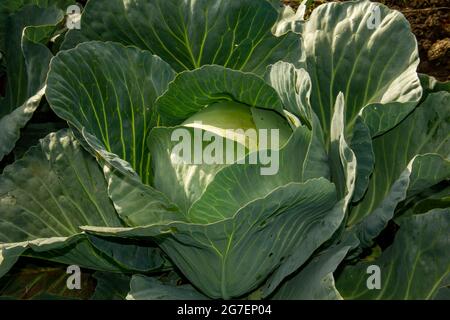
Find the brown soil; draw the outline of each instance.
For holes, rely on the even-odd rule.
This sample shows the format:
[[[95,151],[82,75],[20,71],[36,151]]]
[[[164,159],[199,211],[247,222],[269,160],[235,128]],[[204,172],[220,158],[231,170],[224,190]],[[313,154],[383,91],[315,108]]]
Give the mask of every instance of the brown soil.
[[[401,11],[409,21],[413,32],[417,37],[421,62],[418,69],[419,72],[431,75],[442,81],[450,80],[450,0],[381,0],[377,2],[383,3],[393,9]],[[289,0],[283,0],[284,3],[296,8],[301,1]],[[333,1],[321,0],[314,0],[311,9],[323,3]]]

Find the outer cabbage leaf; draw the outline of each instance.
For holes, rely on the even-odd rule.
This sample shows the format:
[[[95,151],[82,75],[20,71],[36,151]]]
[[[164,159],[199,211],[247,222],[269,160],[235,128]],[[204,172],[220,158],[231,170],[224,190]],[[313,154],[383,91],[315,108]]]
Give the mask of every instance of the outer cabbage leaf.
[[[450,94],[443,91],[428,95],[427,99],[409,116],[398,126],[389,132],[373,140],[373,146],[376,162],[366,195],[353,207],[347,224],[355,226],[356,231],[365,246],[370,245],[371,240],[379,234],[389,220],[393,217],[395,209],[400,202],[419,193],[437,183],[450,177],[450,163],[448,159],[450,152],[450,141],[449,137],[450,127],[449,119],[450,109]]]
[[[7,114],[0,118],[0,160],[6,155],[11,152],[20,136],[20,131],[27,123],[31,118],[35,111],[38,107],[45,92],[45,88],[43,88],[33,96],[28,99],[22,105],[11,112],[12,113]]]
[[[437,208],[445,208],[450,207],[450,184],[448,180],[446,183],[439,184],[428,189],[418,195],[405,203],[401,208],[397,210],[396,215],[399,217],[416,214],[424,213]]]
[[[355,185],[355,189],[352,200],[354,202],[358,202],[366,193],[375,164],[375,156],[373,150],[372,140],[369,128],[367,126],[361,118],[362,117],[357,117],[353,130],[350,142],[350,147],[353,151],[357,160],[357,169]]]
[[[301,265],[325,241],[331,236],[342,218],[329,213],[337,199],[333,184],[324,179],[312,179],[304,183],[292,183],[278,188],[265,197],[254,201],[240,209],[234,217],[211,224],[201,225],[174,222],[166,225],[156,225],[132,228],[114,228],[84,227],[83,229],[93,233],[113,236],[141,238],[153,237],[190,282],[211,298],[228,298],[241,296],[260,286],[272,272],[281,266],[283,262],[295,253],[297,263]]]
[[[67,128],[67,123],[64,121],[41,122],[39,121],[28,123],[27,126],[21,132],[21,137],[17,142],[15,148],[13,149],[14,159],[17,160],[23,157],[23,156],[28,150],[30,148],[39,143],[39,140],[51,133]],[[38,117],[49,115],[51,111],[48,109],[46,109],[41,112]],[[45,92],[43,88],[43,93]]]
[[[132,279],[130,285],[130,291],[126,297],[127,300],[205,300],[207,297],[198,292],[195,288],[188,284],[177,286],[170,284],[166,284],[155,278],[136,275]]]
[[[145,272],[169,269],[171,266],[162,253],[159,249],[155,247],[155,243],[149,242],[136,243],[135,241],[126,239],[118,239],[104,238],[88,235],[89,244],[102,254],[111,258],[115,265],[124,272]],[[108,269],[92,268],[102,271],[111,271]]]
[[[117,273],[99,272],[94,272],[93,277],[97,282],[96,288],[94,293],[91,298],[93,300],[124,300],[126,297],[130,289],[131,276]]]
[[[43,300],[124,300],[130,289],[130,283],[131,277],[120,273],[102,272],[95,272],[85,269],[81,269],[81,276],[80,289],[72,290],[68,288],[67,281],[71,275],[67,270],[67,266],[52,263],[52,264],[33,261],[35,263],[26,263],[22,262],[13,269],[0,280],[0,299]]]
[[[305,15],[307,6],[311,4],[312,0],[302,0],[298,7],[296,11],[290,6],[287,5],[279,7],[279,1],[271,0],[274,6],[278,9],[279,13],[278,19],[276,23],[272,29],[275,35],[282,35],[286,33],[292,31],[301,34],[303,30],[305,21]],[[278,4],[278,6],[275,5]]]
[[[5,299],[36,300],[89,299],[95,287],[95,280],[87,270],[82,270],[81,282],[80,283],[81,288],[78,290],[70,290],[67,286],[67,280],[70,275],[65,267],[60,265],[32,264],[28,263],[17,267],[12,270],[0,280],[0,300]]]
[[[311,93],[311,80],[309,75],[304,68],[298,69],[292,64],[281,61],[268,67],[265,76],[266,82],[272,86],[279,95],[284,105],[284,109],[292,113],[301,119],[305,124],[311,124],[313,115],[312,113],[310,101]]]
[[[311,75],[312,85],[311,104],[313,109],[319,117],[327,137],[335,101],[339,92],[343,92],[346,100],[346,113],[347,133],[351,132],[357,116],[360,115],[370,130],[372,136],[378,135],[392,128],[410,113],[420,100],[422,90],[416,70],[419,63],[417,44],[406,19],[401,13],[389,9],[383,5],[364,0],[339,3],[328,3],[315,9],[305,25],[302,33],[305,46],[307,71]],[[381,21],[378,27],[368,28],[375,11],[379,10]]]
[[[345,137],[345,133],[347,126],[345,119],[346,111],[346,103],[343,94],[339,93],[338,97],[337,97],[330,129],[330,162],[331,180],[336,184],[339,199],[344,199],[344,210],[347,210],[348,205],[353,195],[355,187],[357,168],[357,160],[353,151],[348,144]]]
[[[337,280],[337,286],[343,297],[347,299],[432,299],[438,294],[443,294],[442,290],[450,285],[450,257],[447,252],[450,245],[448,233],[450,229],[450,209],[436,209],[424,214],[410,216],[399,219],[400,229],[397,233],[393,244],[384,251],[377,260],[369,262],[360,262],[353,266],[347,266]],[[368,265],[376,265],[380,267],[381,275],[381,290],[369,290],[366,285],[368,276],[367,271]]]
[[[431,93],[435,92],[444,91],[450,92],[450,81],[442,82],[431,76],[424,74],[419,74],[419,76],[425,95]]]
[[[335,286],[333,273],[346,255],[351,246],[345,245],[341,245],[332,247],[316,256],[303,268],[292,276],[286,279],[280,287],[275,292],[271,299],[278,300],[341,300],[342,298]]]
[[[355,179],[357,163],[354,153],[347,143],[345,137],[345,103],[343,94],[341,92],[337,98],[331,125],[331,144],[329,152],[329,160],[331,177],[334,181],[338,201],[330,211],[329,216],[334,218],[334,224],[330,226],[327,236],[327,243],[334,243],[340,240],[344,223],[342,223],[346,217],[349,205],[353,195],[355,187]],[[282,282],[286,277],[299,269],[305,261],[304,261],[301,253],[295,254],[281,266],[277,272],[273,273],[266,286],[262,287],[262,293],[263,297],[269,296]],[[332,289],[333,285],[332,277],[328,276],[326,278],[328,289]],[[355,238],[349,237],[344,241],[351,241]],[[317,123],[314,127],[321,126]]]
[[[345,115],[346,106],[343,94],[339,93],[337,97],[330,129],[330,141],[329,158],[331,177],[336,186],[338,197],[340,200],[332,210],[342,217],[342,221],[348,219],[349,206],[355,191],[356,185],[356,177],[358,165],[358,161],[353,150],[349,147],[345,135],[346,130]],[[341,236],[345,226],[344,221],[328,243],[334,243],[341,242]],[[355,237],[346,237],[344,242],[352,241]]]
[[[24,157],[6,168],[0,178],[0,276],[8,271],[22,254],[69,264],[77,264],[84,267],[107,271],[136,270],[153,270],[161,267],[164,261],[160,257],[153,260],[142,261],[143,257],[150,257],[154,251],[157,256],[158,249],[154,247],[141,248],[137,260],[141,259],[140,267],[136,267],[137,262],[124,262],[120,255],[127,250],[129,260],[135,255],[134,246],[111,242],[100,246],[96,241],[93,246],[79,228],[80,225],[89,224],[103,226],[118,227],[123,225],[117,215],[108,197],[104,177],[95,160],[83,150],[70,131],[64,130],[51,134],[41,141],[39,145],[30,149]]]
[[[117,226],[121,225],[107,196],[105,183],[102,175],[94,159],[87,155],[73,137],[70,131],[63,130],[56,133],[52,133],[34,147],[21,159],[6,168],[1,176],[2,232],[1,242],[11,243],[28,240],[58,236],[69,236],[79,232],[78,225],[87,224]]]
[[[71,0],[3,0],[0,4],[0,51],[4,51],[6,42],[4,41],[7,39],[9,30],[6,26],[7,20],[9,16],[14,14],[23,9],[23,7],[32,5],[41,7],[42,8],[47,8],[53,6],[57,7],[64,10],[70,5],[75,3],[77,1]]]
[[[66,120],[74,127],[80,131],[84,128],[87,132],[96,137],[102,143],[107,151],[117,154],[123,159],[129,162],[145,183],[151,181],[150,156],[146,148],[146,140],[151,129],[155,124],[154,112],[153,108],[156,98],[166,90],[169,81],[173,79],[174,73],[167,63],[146,51],[113,43],[90,42],[81,44],[77,48],[59,53],[52,62],[47,82],[46,95],[50,105],[57,115]]]
[[[0,160],[12,150],[20,135],[20,131],[31,118],[38,106],[43,96],[42,88],[44,84],[52,54],[46,45],[56,30],[58,25],[64,18],[63,12],[54,6],[47,8],[42,8],[35,6],[26,6],[5,19],[0,16],[0,23],[4,23],[7,30],[4,40],[6,47],[4,56],[7,62],[6,70],[7,74],[6,96],[0,100],[0,156]],[[0,42],[4,36],[0,34]],[[0,30],[4,27],[0,25]]]
[[[301,44],[299,35],[291,34],[275,37],[270,30],[277,20],[277,12],[266,0],[242,0],[238,1],[220,0],[157,0],[153,1],[139,0],[134,1],[116,0],[98,0],[88,2],[81,19],[82,29],[68,32],[68,41],[63,47],[73,46],[78,41],[95,40],[120,42],[126,45],[132,45],[151,51],[169,63],[176,72],[194,69],[207,64],[217,64],[234,69],[263,74],[267,65],[283,60],[296,63],[300,60],[299,52]]]
[[[108,184],[108,193],[120,218],[129,226],[136,226],[154,224],[161,224],[176,221],[184,221],[185,217],[177,206],[169,200],[168,196],[151,186],[142,183],[141,179],[128,162],[122,159],[115,154],[107,151],[102,143],[94,136],[85,131],[83,127],[80,138],[87,144],[90,149],[95,151],[97,156],[97,160],[102,167],[106,179]]]

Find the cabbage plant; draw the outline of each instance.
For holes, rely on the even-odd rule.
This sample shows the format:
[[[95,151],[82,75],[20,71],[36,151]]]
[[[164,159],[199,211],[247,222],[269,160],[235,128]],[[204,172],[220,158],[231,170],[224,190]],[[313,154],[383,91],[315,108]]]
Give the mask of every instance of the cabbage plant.
[[[3,170],[0,179],[0,276],[4,277],[2,296],[14,296],[18,289],[9,283],[23,284],[27,268],[21,261],[32,261],[40,278],[65,275],[65,266],[79,266],[97,285],[82,298],[179,299],[432,299],[449,297],[449,260],[450,94],[449,85],[416,72],[419,60],[416,40],[403,14],[367,0],[322,4],[305,20],[303,6],[296,12],[274,1],[256,0],[89,0],[81,16],[81,29],[61,30],[56,53],[43,46],[57,31],[66,3],[51,6],[39,1],[18,11],[19,1],[9,0],[8,17],[35,18],[18,37],[25,59],[28,93],[15,97],[1,123],[2,138],[0,148],[5,156],[13,149],[22,128],[43,99],[59,118],[67,122],[67,128],[49,133]],[[69,294],[63,285],[57,293],[42,285],[37,296],[59,298]],[[44,259],[56,267],[53,274],[38,267]],[[32,10],[38,10],[53,17],[47,21]],[[37,71],[32,65],[44,54]],[[28,45],[39,51],[30,53]]]

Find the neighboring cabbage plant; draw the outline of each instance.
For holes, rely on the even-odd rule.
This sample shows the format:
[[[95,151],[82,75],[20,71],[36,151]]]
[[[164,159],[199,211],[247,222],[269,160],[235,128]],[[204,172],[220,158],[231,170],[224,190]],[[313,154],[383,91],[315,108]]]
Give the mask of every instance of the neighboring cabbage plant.
[[[51,60],[44,95],[55,115],[68,122],[69,128],[49,134],[21,158],[5,168],[0,178],[0,276],[21,278],[14,265],[25,257],[81,267],[98,281],[93,298],[166,299],[242,298],[259,299],[310,299],[377,298],[431,299],[448,296],[450,256],[448,252],[450,219],[448,200],[450,169],[450,93],[447,86],[416,72],[419,61],[417,43],[404,16],[382,5],[366,1],[325,4],[314,10],[308,21],[303,19],[302,12],[274,6],[274,1],[260,0],[135,0],[90,0],[81,17],[81,29],[67,31],[59,53]],[[382,272],[381,289],[371,290],[366,280],[373,264]],[[399,227],[392,242],[386,243],[383,234]],[[379,14],[380,23],[374,28],[371,14]],[[7,285],[2,294],[15,296]],[[63,289],[54,297],[68,295]]]

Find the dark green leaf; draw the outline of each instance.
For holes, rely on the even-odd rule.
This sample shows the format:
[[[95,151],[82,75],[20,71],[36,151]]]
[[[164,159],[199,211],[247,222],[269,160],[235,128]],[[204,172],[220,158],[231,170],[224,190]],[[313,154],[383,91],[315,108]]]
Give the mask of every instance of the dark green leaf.
[[[450,244],[448,233],[450,229],[450,209],[436,209],[425,214],[415,215],[399,219],[400,229],[396,235],[393,245],[386,249],[377,260],[369,262],[361,262],[353,266],[347,266],[337,280],[337,287],[345,299],[432,299],[438,294],[442,294],[443,287],[450,285],[449,279],[450,269],[450,258],[448,251]],[[368,277],[367,268],[371,265],[377,265],[381,272],[381,289],[375,289],[369,290],[366,284]]]
[[[169,81],[173,79],[174,73],[167,63],[146,51],[113,43],[87,42],[74,49],[62,52],[53,59],[47,82],[46,95],[50,105],[57,115],[66,120],[80,131],[84,128],[89,133],[95,136],[103,144],[107,151],[112,152],[129,162],[145,183],[151,181],[150,157],[146,147],[147,137],[155,121],[153,108],[156,98],[166,90]]]
[[[123,0],[98,0],[88,2],[81,20],[81,31],[69,31],[71,45],[75,45],[74,38],[81,42],[85,39],[118,42],[128,45],[133,45],[150,51],[169,63],[177,72],[194,69],[206,64],[216,64],[238,70],[248,71],[262,75],[267,65],[283,60],[294,63],[300,61],[300,37],[294,34],[289,34],[279,37],[273,36],[271,29],[277,19],[277,12],[266,0],[242,0],[238,1],[220,0],[189,0],[181,2],[177,0],[138,0],[131,2]],[[71,33],[83,33],[72,37]]]

